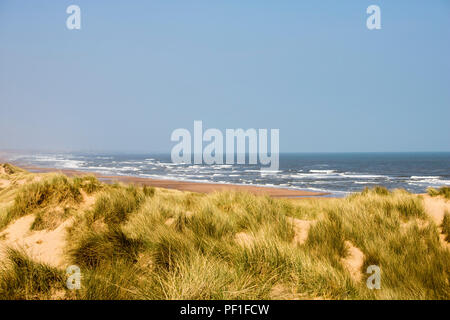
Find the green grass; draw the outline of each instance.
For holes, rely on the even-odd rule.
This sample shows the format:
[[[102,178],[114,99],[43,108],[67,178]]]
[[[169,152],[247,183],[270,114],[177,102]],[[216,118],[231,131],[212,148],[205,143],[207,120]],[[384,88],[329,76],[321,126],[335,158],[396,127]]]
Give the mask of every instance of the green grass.
[[[442,196],[447,199],[450,199],[450,187],[446,186],[443,186],[438,189],[432,188],[431,187],[427,189],[427,193],[431,196]]]
[[[123,260],[126,262],[135,263],[138,257],[138,253],[142,243],[139,240],[131,239],[124,234],[120,229],[114,229],[99,233],[90,233],[83,236],[79,241],[75,249],[70,252],[74,263],[82,267],[86,267],[90,268],[97,267],[101,267],[108,264],[112,261]]]
[[[42,299],[48,299],[55,298],[55,294],[60,298],[65,295],[65,276],[63,271],[57,269],[42,263],[38,263],[32,260],[21,250],[7,249],[7,263],[2,264],[0,271],[0,299],[8,300],[17,299],[25,299],[29,300]]]
[[[151,196],[137,189],[132,191],[123,187],[115,187],[99,198],[93,212],[80,217],[70,234],[75,247],[74,262],[84,265],[93,275],[83,292],[90,297],[101,298],[123,297],[135,299],[266,299],[277,298],[273,289],[279,285],[287,290],[290,298],[303,298],[320,297],[338,299],[448,299],[450,295],[448,282],[450,259],[449,252],[440,246],[436,225],[430,223],[419,198],[404,191],[386,192],[382,189],[371,189],[344,199],[291,201],[231,192],[203,195],[157,190]],[[355,282],[340,261],[349,254],[344,244],[348,239],[364,252],[363,282]],[[307,218],[313,217],[318,221],[311,229],[305,245],[292,245],[294,231],[286,217]],[[366,275],[364,271],[371,264],[379,265],[383,271],[382,290],[372,291],[365,286]],[[126,281],[112,267],[119,260],[122,268],[133,270],[133,276]],[[236,233],[246,233],[251,241],[246,247],[235,242]],[[105,265],[111,274],[103,274],[100,265]],[[111,283],[107,287],[100,279],[107,277]],[[114,288],[116,293],[109,293],[108,288]],[[95,290],[98,285],[103,290]]]
[[[14,204],[8,209],[6,215],[2,220],[2,225],[0,225],[0,229],[10,222],[27,214],[29,214],[51,205],[70,204],[79,203],[82,199],[79,189],[74,185],[73,181],[62,175],[56,175],[48,179],[24,185],[21,190],[17,192],[14,200]]]
[[[448,242],[450,242],[450,213],[447,211],[445,211],[445,212],[442,224],[442,233],[446,236],[445,240]]]
[[[127,219],[128,214],[137,209],[145,195],[143,191],[133,185],[126,188],[117,188],[110,189],[106,192],[102,193],[97,200],[93,211],[94,219],[96,220],[102,218],[108,224],[117,224],[123,222]]]
[[[87,175],[88,176],[74,177],[73,180],[73,184],[75,188],[78,188],[83,190],[89,195],[93,193],[101,190],[103,186],[102,185],[95,176]]]
[[[315,298],[344,299],[450,299],[450,252],[440,245],[438,228],[425,213],[420,197],[401,190],[390,191],[379,186],[341,199],[317,199],[285,200],[234,192],[220,192],[206,195],[136,186],[106,185],[90,179],[58,179],[29,185],[18,191],[13,206],[6,211],[33,212],[36,216],[34,229],[51,229],[62,211],[52,214],[57,207],[79,201],[80,189],[89,194],[95,192],[96,201],[93,208],[70,213],[74,221],[67,234],[67,250],[69,263],[80,266],[82,274],[82,288],[71,295],[73,299],[294,299]],[[0,293],[10,298],[47,297],[60,288],[60,274],[53,269],[10,254],[6,269],[0,272]],[[364,253],[362,281],[356,281],[342,262],[350,254],[345,242],[350,242]],[[290,218],[314,220],[304,245],[294,242],[295,230]],[[382,269],[381,290],[369,290],[365,284],[368,275],[364,271],[373,263]],[[448,235],[450,218],[447,212],[441,228]],[[14,267],[23,259],[29,262],[26,269]],[[41,283],[48,278],[48,287]]]
[[[42,230],[53,230],[57,228],[63,221],[70,217],[73,209],[66,207],[64,208],[60,208],[56,209],[50,208],[39,210],[35,213],[35,219],[32,224],[30,229],[35,231]]]

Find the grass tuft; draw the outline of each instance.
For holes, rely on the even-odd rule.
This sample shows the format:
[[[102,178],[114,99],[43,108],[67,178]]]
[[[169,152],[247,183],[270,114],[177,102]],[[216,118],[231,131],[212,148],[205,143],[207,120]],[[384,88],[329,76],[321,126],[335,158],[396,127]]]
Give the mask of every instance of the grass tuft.
[[[92,232],[82,237],[78,242],[76,248],[71,251],[71,256],[75,264],[85,267],[92,268],[102,267],[106,265],[110,265],[117,260],[123,260],[132,264],[137,262],[138,253],[142,245],[141,241],[132,239],[128,237],[118,228],[114,228],[102,233],[96,233]]]
[[[450,187],[447,186],[443,186],[438,189],[436,189],[431,187],[427,189],[427,193],[431,196],[442,196],[447,199],[450,199]]]
[[[450,213],[447,211],[445,211],[445,212],[442,224],[442,233],[446,236],[445,240],[448,242],[450,242]]]
[[[15,166],[8,163],[3,163],[5,164],[0,164],[0,168],[2,168],[7,175],[12,175],[18,173],[22,173],[26,172],[25,170]]]
[[[75,187],[84,190],[87,194],[91,194],[98,191],[102,189],[102,185],[95,176],[91,176],[89,175],[87,176],[77,177],[73,178],[73,183]]]
[[[390,194],[390,192],[386,187],[382,186],[376,186],[372,188],[370,188],[366,187],[362,192],[362,194],[375,194],[379,195],[386,196]]]
[[[31,300],[40,299],[51,299],[58,291],[64,293],[65,277],[63,272],[55,268],[49,266],[45,264],[36,262],[30,259],[23,251],[14,249],[7,249],[6,262],[3,263],[0,273],[0,299],[12,300],[19,299],[27,299]]]
[[[2,228],[13,220],[34,212],[35,211],[51,205],[68,204],[72,204],[79,203],[82,199],[79,189],[64,175],[56,175],[49,179],[25,185],[16,195],[12,207],[8,209],[7,213],[0,226]]]
[[[145,196],[143,192],[134,186],[130,186],[127,188],[121,188],[109,190],[99,195],[93,210],[94,219],[98,219],[103,218],[107,224],[116,224],[126,221],[128,214],[129,214],[138,208]]]
[[[71,215],[71,208],[65,207],[66,208],[45,209],[38,211],[35,215],[35,219],[31,225],[30,229],[35,231],[44,230],[52,230],[56,229],[59,225]]]

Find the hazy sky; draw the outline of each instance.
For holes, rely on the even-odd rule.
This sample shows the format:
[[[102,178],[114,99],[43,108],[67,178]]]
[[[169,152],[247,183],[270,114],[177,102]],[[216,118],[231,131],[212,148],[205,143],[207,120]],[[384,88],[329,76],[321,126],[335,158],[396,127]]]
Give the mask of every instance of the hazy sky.
[[[338,151],[450,151],[450,1],[379,0],[305,1],[226,0],[92,1],[34,1],[0,0],[0,149],[21,149],[142,152],[169,151],[174,144],[169,138],[175,128],[193,129],[193,120],[202,120],[206,128],[279,128],[281,151],[289,152]],[[369,31],[366,26],[366,8],[372,4],[380,5],[382,29]],[[66,9],[71,3],[81,7],[81,30],[68,30]]]

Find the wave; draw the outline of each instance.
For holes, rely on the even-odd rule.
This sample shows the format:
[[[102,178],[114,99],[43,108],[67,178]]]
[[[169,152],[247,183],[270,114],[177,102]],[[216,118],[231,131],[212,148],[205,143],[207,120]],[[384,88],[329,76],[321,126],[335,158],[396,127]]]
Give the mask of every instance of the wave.
[[[431,179],[439,179],[442,177],[438,176],[411,176],[410,179],[415,180]]]
[[[220,165],[218,164],[214,164],[216,165],[212,165],[210,166],[216,170],[228,168],[232,168],[234,166],[229,164],[224,164]]]
[[[64,168],[73,169],[78,169],[82,168],[85,163],[84,161],[72,160],[65,160],[62,165]]]
[[[344,173],[340,174],[340,176],[348,178],[363,179],[376,179],[380,178],[387,179],[392,179],[392,177],[384,175],[366,174],[361,174],[349,172]]]
[[[60,156],[51,156],[41,155],[31,156],[31,162],[34,163],[38,162],[43,162],[47,163],[47,166],[50,165],[56,166],[61,168],[70,169],[79,169],[83,167],[86,163],[85,161],[64,158]]]
[[[432,179],[425,179],[421,180],[414,180],[410,182],[408,182],[409,185],[424,186],[437,186],[450,185],[450,180]]]
[[[339,191],[326,189],[320,188],[309,187],[307,188],[302,188],[302,190],[304,190],[316,192],[330,193],[334,195],[338,195],[344,196],[349,194],[353,192],[349,191]]]
[[[301,179],[305,178],[308,179],[333,179],[340,178],[341,176],[337,174],[326,174],[308,173],[298,173],[290,175],[285,175],[290,178]]]
[[[310,173],[318,173],[329,174],[336,173],[336,170],[309,170]]]
[[[377,182],[369,181],[356,181],[352,182],[355,184],[359,184],[363,185],[368,184],[377,184]]]

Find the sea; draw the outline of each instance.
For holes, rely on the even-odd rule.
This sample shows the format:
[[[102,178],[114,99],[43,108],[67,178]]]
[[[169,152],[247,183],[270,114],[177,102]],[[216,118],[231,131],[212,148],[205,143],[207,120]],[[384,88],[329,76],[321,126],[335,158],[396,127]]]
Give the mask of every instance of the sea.
[[[340,197],[362,190],[366,187],[384,186],[390,189],[402,188],[414,193],[424,193],[428,187],[450,186],[450,152],[420,153],[281,153],[279,171],[269,174],[262,173],[258,165],[235,165],[217,164],[213,165],[181,164],[172,163],[170,154],[122,154],[68,153],[33,153],[8,154],[8,160],[19,165],[34,166],[47,168],[70,169],[109,175],[122,175],[149,178],[211,183],[220,183],[274,187],[321,192],[327,192],[334,196]]]

